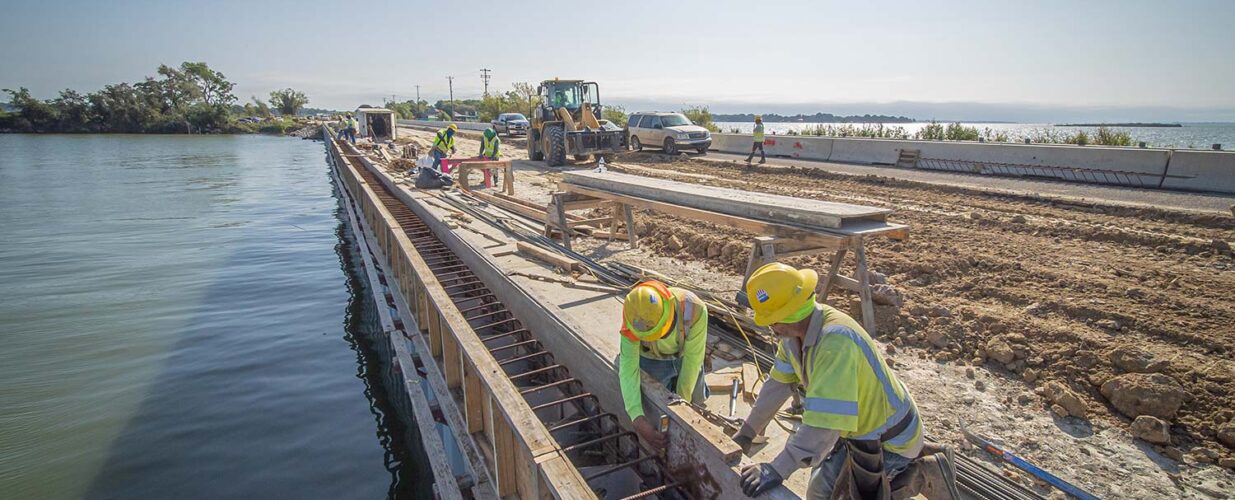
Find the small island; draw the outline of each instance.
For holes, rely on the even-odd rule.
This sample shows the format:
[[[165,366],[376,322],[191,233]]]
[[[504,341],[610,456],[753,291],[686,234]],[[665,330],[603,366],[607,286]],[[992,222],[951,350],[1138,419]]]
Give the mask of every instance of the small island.
[[[1156,127],[1161,128],[1182,127],[1182,124],[1178,123],[1152,123],[1131,122],[1127,123],[1085,123],[1063,124],[1056,124],[1053,126],[1086,127]]]

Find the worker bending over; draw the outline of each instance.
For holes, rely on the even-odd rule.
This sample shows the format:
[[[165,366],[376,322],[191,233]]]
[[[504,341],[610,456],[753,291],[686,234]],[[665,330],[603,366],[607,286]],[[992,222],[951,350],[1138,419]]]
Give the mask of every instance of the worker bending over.
[[[887,365],[873,341],[853,318],[827,305],[814,301],[818,274],[811,269],[799,270],[779,262],[762,266],[752,274],[744,286],[758,326],[770,326],[780,340],[773,368],[744,424],[735,436],[735,441],[746,451],[791,395],[795,384],[805,387],[802,423],[772,462],[752,465],[742,471],[742,488],[747,495],[754,496],[774,488],[797,469],[809,466],[814,467],[807,491],[807,499],[829,498],[845,464],[849,446],[842,440],[860,441],[876,458],[881,451],[883,468],[889,480],[905,469],[924,447],[922,426],[912,396]]]
[[[431,153],[434,159],[433,166],[434,169],[441,170],[441,160],[451,154],[456,152],[454,137],[455,132],[458,128],[456,124],[450,123],[448,127],[440,130],[436,134]]]
[[[702,371],[707,338],[708,312],[706,304],[692,292],[676,287],[668,287],[660,281],[651,280],[639,283],[627,294],[624,305],[618,369],[622,395],[626,410],[638,434],[657,451],[666,446],[666,436],[643,414],[640,370],[645,371],[668,389],[675,392],[687,401],[702,403],[706,395]]]
[[[484,131],[480,147],[479,158],[483,160],[498,160],[500,155],[499,149],[500,147],[500,141],[495,129],[491,127]]]

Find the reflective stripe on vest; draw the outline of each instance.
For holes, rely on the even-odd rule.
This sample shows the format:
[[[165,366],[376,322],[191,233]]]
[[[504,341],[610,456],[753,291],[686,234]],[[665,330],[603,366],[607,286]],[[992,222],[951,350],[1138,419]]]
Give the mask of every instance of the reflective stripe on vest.
[[[434,144],[434,148],[444,153],[448,153],[453,146],[453,138],[446,135],[445,128],[437,133]]]
[[[764,128],[763,124],[757,124],[754,129],[753,140],[755,142],[764,142],[765,136]]]
[[[830,315],[827,321],[820,326],[821,334],[809,351],[803,354],[803,362],[813,369],[815,356],[825,337],[829,335],[842,335],[855,344],[878,381],[882,385],[884,394],[894,413],[876,428],[860,435],[845,436],[850,439],[863,440],[879,439],[883,432],[900,422],[914,407],[912,400],[908,398],[908,391],[899,380],[900,395],[895,391],[888,374],[884,371],[872,346],[855,330],[856,322],[851,326],[840,315]],[[859,402],[843,401],[814,397],[804,397],[803,406],[805,410],[857,416]],[[800,365],[795,352],[786,349],[788,363],[778,359],[773,368],[778,371],[797,374],[800,382],[809,391],[811,376],[807,368]],[[914,411],[913,421],[905,432],[887,441],[894,446],[904,446],[914,437],[917,426],[918,412]]]

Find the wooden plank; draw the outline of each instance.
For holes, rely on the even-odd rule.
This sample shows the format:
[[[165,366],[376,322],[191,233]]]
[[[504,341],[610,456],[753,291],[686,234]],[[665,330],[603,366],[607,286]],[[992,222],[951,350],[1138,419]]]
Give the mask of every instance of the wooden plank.
[[[845,221],[874,218],[881,221],[892,210],[883,208],[871,207],[724,188],[613,172],[570,171],[563,173],[563,182],[570,184],[731,215],[771,222],[782,222],[837,229],[843,227]]]
[[[525,242],[519,241],[516,245],[518,252],[527,256],[550,264],[568,273],[573,271],[578,268],[580,264],[575,260],[565,256],[545,250],[541,248]]]
[[[759,235],[771,235],[781,238],[790,238],[813,243],[823,247],[836,248],[842,245],[846,236],[806,230],[783,225],[686,207],[598,190],[562,183],[558,187],[567,190],[604,198],[623,203],[627,208],[632,207],[651,210],[687,219],[700,220],[734,228]],[[628,232],[634,233],[633,225],[628,225]]]
[[[467,433],[474,433],[483,430],[484,425],[483,402],[484,394],[481,386],[480,377],[473,366],[465,363],[463,376],[464,380],[464,409]]]
[[[442,337],[443,343],[442,350],[443,370],[447,388],[452,389],[460,387],[462,380],[462,364],[459,343],[450,332],[444,332]]]
[[[519,452],[510,424],[503,419],[498,418],[494,420],[495,428],[495,441],[494,439],[497,490],[500,497],[516,494],[518,481],[516,463]]]

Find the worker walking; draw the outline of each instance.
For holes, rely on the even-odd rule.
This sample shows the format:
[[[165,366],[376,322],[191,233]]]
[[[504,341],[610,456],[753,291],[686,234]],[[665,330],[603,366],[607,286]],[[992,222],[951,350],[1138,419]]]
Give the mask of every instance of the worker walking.
[[[441,171],[441,160],[451,154],[456,152],[454,137],[455,132],[458,128],[456,124],[450,123],[448,127],[440,130],[436,134],[431,153],[434,159],[433,168]]]
[[[764,150],[765,133],[762,118],[760,115],[756,115],[754,119],[755,123],[753,133],[753,142],[752,149],[746,160],[748,164],[750,163],[756,150],[760,153],[761,157],[759,164],[764,164],[766,161],[766,156]]]
[[[657,451],[666,446],[666,437],[643,413],[640,369],[688,401],[701,403],[707,395],[702,372],[708,325],[707,305],[692,292],[676,287],[668,287],[660,281],[650,280],[635,285],[625,298],[618,370],[622,395],[626,410],[638,434]]]
[[[746,451],[798,386],[805,388],[802,423],[772,462],[752,465],[742,471],[742,488],[747,495],[754,496],[774,488],[800,467],[813,467],[806,498],[829,498],[843,472],[851,450],[869,450],[871,454],[853,458],[869,458],[880,465],[888,481],[904,470],[923,450],[923,430],[913,398],[889,367],[867,333],[853,318],[834,308],[814,301],[818,275],[812,269],[799,270],[779,262],[762,266],[747,279],[745,289],[758,326],[770,326],[780,340],[774,365],[747,419],[733,439]]]

